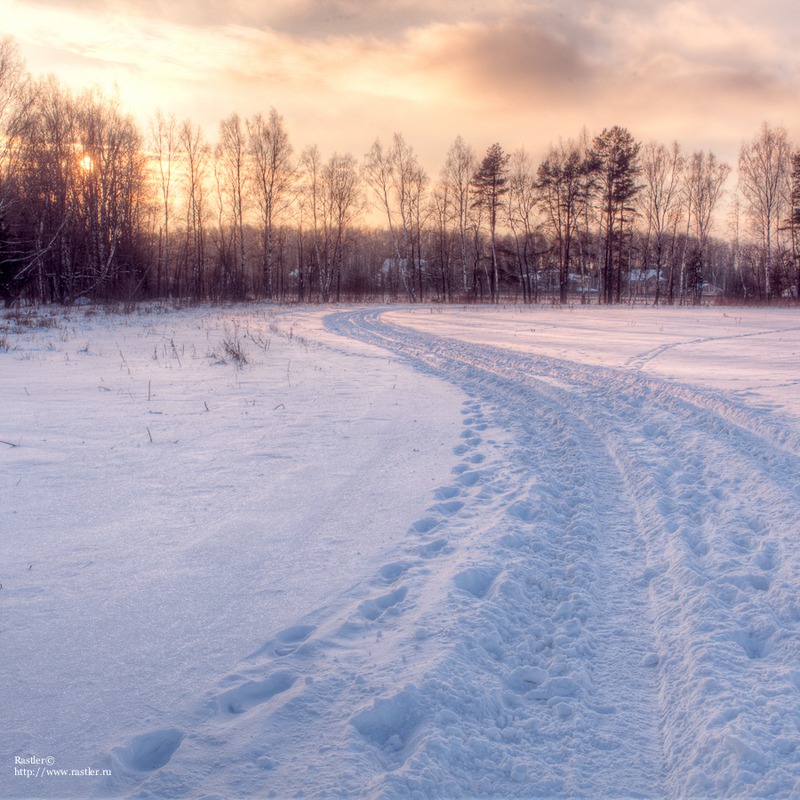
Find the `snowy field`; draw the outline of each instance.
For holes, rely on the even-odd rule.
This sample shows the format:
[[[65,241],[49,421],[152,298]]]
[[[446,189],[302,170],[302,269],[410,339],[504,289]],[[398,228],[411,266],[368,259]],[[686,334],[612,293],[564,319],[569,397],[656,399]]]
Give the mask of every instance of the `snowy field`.
[[[176,310],[153,306],[114,316],[88,308],[0,316],[0,798],[130,798],[800,797],[800,314],[795,310],[714,309],[494,308],[290,309],[256,305]]]

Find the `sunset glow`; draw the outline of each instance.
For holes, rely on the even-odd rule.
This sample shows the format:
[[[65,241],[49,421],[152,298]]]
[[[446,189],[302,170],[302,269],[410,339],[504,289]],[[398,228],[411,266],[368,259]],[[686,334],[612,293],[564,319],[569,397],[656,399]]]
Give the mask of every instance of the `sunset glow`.
[[[74,2],[70,0],[6,0],[0,23],[18,42],[33,74],[52,73],[76,89],[96,85],[119,94],[122,102],[144,123],[158,110],[200,123],[210,132],[233,110],[245,116],[277,108],[298,147],[316,143],[325,152],[340,150],[362,155],[377,135],[387,140],[397,130],[405,135],[431,170],[435,168],[458,133],[480,150],[495,140],[509,149],[524,146],[535,154],[586,126],[593,133],[613,123],[628,126],[639,139],[680,140],[688,148],[712,149],[733,162],[740,144],[765,120],[786,126],[792,134],[800,129],[798,94],[799,52],[792,40],[797,6],[778,0],[754,7],[746,2],[590,3],[574,0],[557,4],[508,0],[477,11],[456,2],[438,3],[434,9],[418,2],[361,4],[339,0],[275,3],[205,4],[200,14],[194,4],[179,2],[164,8],[144,0]]]

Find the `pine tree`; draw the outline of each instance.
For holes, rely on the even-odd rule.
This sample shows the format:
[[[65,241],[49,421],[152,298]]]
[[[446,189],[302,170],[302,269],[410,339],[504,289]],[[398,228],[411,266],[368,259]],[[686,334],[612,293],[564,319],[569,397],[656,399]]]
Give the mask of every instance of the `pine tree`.
[[[495,143],[489,147],[485,156],[474,175],[471,182],[473,197],[472,207],[481,209],[486,212],[486,218],[489,226],[492,272],[490,287],[491,299],[493,303],[499,302],[498,265],[496,238],[496,229],[499,212],[503,207],[503,197],[508,191],[508,165],[509,157],[499,144]]]

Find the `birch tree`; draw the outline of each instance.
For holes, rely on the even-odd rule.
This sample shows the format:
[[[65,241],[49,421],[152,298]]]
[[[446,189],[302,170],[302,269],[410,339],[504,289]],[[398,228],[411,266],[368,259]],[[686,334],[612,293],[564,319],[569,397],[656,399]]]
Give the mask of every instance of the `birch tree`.
[[[373,144],[364,161],[363,172],[366,182],[372,189],[378,205],[385,216],[389,230],[396,267],[401,276],[409,301],[414,302],[423,296],[421,244],[422,240],[421,211],[428,178],[412,148],[405,141],[401,134],[394,133],[392,145],[387,151],[378,139]]]
[[[178,136],[177,123],[174,116],[165,118],[160,109],[150,124],[150,141],[153,148],[153,154],[161,204],[161,223],[159,227],[156,284],[156,294],[161,295],[164,281],[168,293],[174,289],[179,296],[181,291],[179,276],[175,276],[175,286],[172,285],[171,258],[171,232],[170,228],[173,185],[173,173],[175,168],[178,145]]]
[[[234,113],[220,124],[220,136],[215,152],[215,169],[219,209],[220,254],[223,259],[224,289],[239,297],[244,296],[246,289],[246,260],[245,221],[247,169],[247,139],[239,115]]]
[[[643,192],[643,206],[647,229],[647,239],[654,238],[656,280],[654,304],[658,305],[661,298],[661,280],[667,241],[670,230],[674,230],[680,210],[681,182],[685,161],[680,145],[675,141],[670,148],[655,142],[649,142],[644,146],[642,156]]]
[[[461,288],[465,294],[469,292],[469,281],[468,256],[470,232],[470,184],[477,165],[473,150],[459,135],[448,151],[445,164],[440,173],[440,183],[448,200],[455,232],[458,238],[458,250],[461,278]]]
[[[692,285],[695,303],[700,303],[704,282],[709,235],[713,225],[715,212],[724,191],[724,185],[730,172],[730,166],[723,162],[719,162],[712,152],[706,153],[699,151],[693,154],[690,164],[689,179],[693,187],[691,193],[693,200],[691,211],[694,223],[696,245],[692,260]]]
[[[211,149],[205,138],[201,128],[187,119],[180,127],[179,143],[183,173],[183,184],[185,219],[184,244],[184,257],[185,267],[190,277],[190,290],[196,298],[204,297],[207,291],[206,280],[206,244],[207,232],[206,225],[208,212],[207,185],[210,169]]]
[[[781,127],[772,127],[764,123],[758,136],[750,142],[742,144],[739,157],[739,185],[753,232],[761,250],[764,296],[767,302],[771,301],[773,288],[773,270],[780,241],[781,226],[788,203],[791,152],[787,131]]]
[[[266,120],[259,114],[247,122],[250,169],[255,198],[260,213],[262,270],[267,297],[273,298],[275,294],[275,252],[276,226],[287,211],[292,201],[292,191],[296,173],[292,147],[281,116],[272,108]]]

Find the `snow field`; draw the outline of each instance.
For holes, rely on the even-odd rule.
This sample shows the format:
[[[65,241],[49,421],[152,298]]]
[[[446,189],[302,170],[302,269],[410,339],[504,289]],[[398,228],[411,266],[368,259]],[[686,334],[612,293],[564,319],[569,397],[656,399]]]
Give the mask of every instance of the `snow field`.
[[[611,698],[625,698],[627,710],[608,702],[610,736],[605,740],[613,756],[598,767],[592,763],[603,740],[588,743],[572,735],[572,777],[585,776],[590,782],[537,788],[533,794],[624,796],[644,794],[679,796],[789,796],[798,789],[797,748],[798,564],[795,532],[800,529],[797,432],[790,418],[777,421],[760,409],[754,411],[714,393],[645,376],[639,372],[586,366],[534,355],[523,357],[450,339],[417,338],[366,318],[370,337],[394,341],[443,372],[481,375],[481,398],[497,394],[485,384],[512,381],[519,402],[506,427],[513,430],[514,419],[533,418],[532,437],[516,434],[518,443],[537,438],[548,443],[530,472],[555,478],[555,486],[525,506],[553,522],[551,541],[557,541],[556,552],[531,572],[550,576],[552,588],[567,599],[544,615],[550,625],[566,618],[573,638],[588,645],[576,651],[559,641],[556,651],[573,670],[580,665],[584,673],[570,673],[572,696],[584,699],[605,688]],[[579,556],[565,575],[552,568],[575,548]],[[545,460],[566,447],[567,475]],[[577,728],[584,734],[604,728],[586,716]],[[390,314],[425,330],[417,315]],[[557,513],[565,493],[570,515],[561,520]],[[580,498],[587,474],[594,489],[588,498]],[[788,391],[789,410],[797,412],[797,394]],[[643,680],[641,667],[652,670],[657,682]],[[469,339],[485,339],[484,328],[474,328]],[[660,751],[648,771],[642,762]],[[568,585],[580,568],[577,591]],[[564,717],[578,716],[574,708],[562,708]],[[550,405],[551,419],[536,419]],[[536,519],[538,532],[547,529],[541,518]],[[580,462],[591,466],[582,476]],[[748,365],[758,374],[764,365]],[[627,778],[625,765],[635,766]]]
[[[165,727],[162,720],[193,701],[270,636],[360,581],[364,573],[401,534],[420,501],[451,462],[460,396],[445,385],[435,392],[434,410],[422,386],[435,381],[391,363],[384,354],[345,355],[303,340],[266,308],[240,307],[229,309],[144,309],[131,315],[87,314],[82,308],[41,319],[3,320],[11,349],[0,353],[0,393],[5,411],[0,434],[0,452],[0,602],[3,606],[1,681],[4,697],[0,796],[87,796],[89,782],[42,781],[23,787],[8,766],[18,754],[51,754],[63,768],[98,766],[115,747],[138,741],[127,760],[135,766],[184,742],[184,730],[173,723],[164,738],[135,738]],[[236,329],[249,363],[239,370],[222,349]]]
[[[147,624],[147,634],[122,647],[127,659],[156,638],[124,678],[89,659],[46,668],[60,677],[93,677],[95,693],[160,692],[152,709],[125,699],[116,716],[79,743],[114,775],[94,786],[95,794],[132,797],[790,797],[800,792],[800,605],[797,594],[800,566],[800,403],[795,358],[800,342],[795,316],[783,312],[662,309],[416,309],[272,312],[272,343],[261,368],[197,363],[200,392],[186,390],[186,406],[203,405],[211,370],[226,375],[217,399],[232,403],[218,426],[193,428],[191,453],[211,434],[223,452],[234,490],[221,483],[215,449],[199,453],[211,483],[205,495],[193,484],[160,492],[161,519],[174,521],[158,552],[169,561],[139,596],[168,596],[173,620],[163,641],[164,609],[122,598]],[[60,599],[101,606],[131,572],[148,571],[155,513],[110,572],[118,584],[88,586],[80,602],[63,586]],[[206,512],[186,527],[175,522],[178,497],[206,497]],[[172,558],[168,549],[200,523],[217,526],[222,511],[229,521]],[[177,317],[218,331],[232,324],[226,312],[204,311]],[[256,452],[289,457],[290,463],[252,480]],[[272,404],[297,407],[295,436],[275,425]],[[45,726],[22,703],[15,710],[37,748]],[[187,428],[150,428],[155,443],[184,440]],[[277,392],[285,356],[298,370],[285,397]],[[43,582],[37,612],[44,625],[56,616]],[[197,597],[198,581],[216,581],[214,610]],[[121,348],[139,381],[148,374],[126,344]],[[33,665],[37,649],[17,649],[15,664]],[[127,481],[156,462],[126,462]],[[283,516],[320,496],[323,501],[294,520]],[[78,473],[64,487],[75,493],[88,477]],[[169,352],[177,331],[158,329]],[[188,425],[172,404],[169,425]],[[27,496],[32,508],[46,495],[42,487]],[[169,391],[187,385],[186,367],[181,372]],[[265,515],[283,535],[264,534]],[[103,537],[95,532],[89,548],[95,557]],[[85,535],[77,510],[70,529]],[[66,716],[53,741],[71,731]],[[381,402],[381,425],[369,409]],[[161,477],[182,473],[173,462]],[[51,457],[49,441],[36,458]]]

